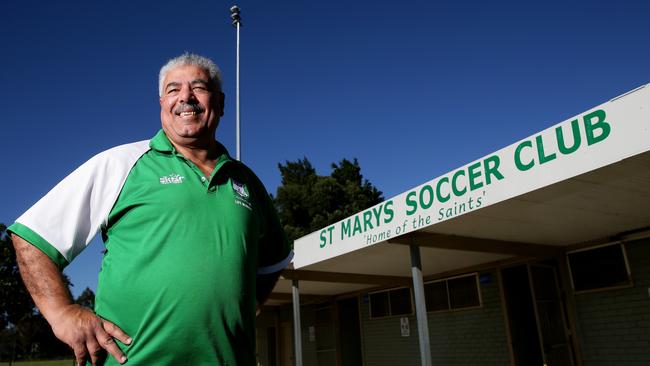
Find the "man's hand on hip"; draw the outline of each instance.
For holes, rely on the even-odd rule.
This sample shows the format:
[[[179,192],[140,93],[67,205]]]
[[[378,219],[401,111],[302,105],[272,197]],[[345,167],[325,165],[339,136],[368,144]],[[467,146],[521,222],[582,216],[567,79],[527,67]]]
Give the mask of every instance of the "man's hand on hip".
[[[51,317],[51,325],[55,336],[67,344],[73,349],[76,359],[77,365],[83,365],[86,360],[90,359],[93,365],[102,365],[106,357],[106,351],[110,354],[121,364],[127,361],[126,357],[116,343],[115,339],[125,344],[130,344],[132,340],[127,334],[114,324],[97,316],[93,311],[76,304],[70,304],[57,314]]]
[[[22,279],[40,311],[51,326],[56,337],[70,346],[74,351],[78,366],[82,365],[88,359],[95,365],[101,365],[106,357],[105,350],[122,364],[126,362],[126,358],[115,342],[115,338],[125,344],[131,344],[131,338],[114,324],[99,317],[91,310],[73,303],[71,295],[60,270],[46,254],[19,236],[12,233],[12,240],[14,245]]]

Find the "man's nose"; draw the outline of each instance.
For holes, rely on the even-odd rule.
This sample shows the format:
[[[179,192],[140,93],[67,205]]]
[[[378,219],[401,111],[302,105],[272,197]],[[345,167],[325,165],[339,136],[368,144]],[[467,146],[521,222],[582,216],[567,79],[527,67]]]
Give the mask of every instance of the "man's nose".
[[[196,100],[196,98],[191,87],[185,87],[183,88],[182,88],[180,93],[179,98],[181,102],[186,102]]]

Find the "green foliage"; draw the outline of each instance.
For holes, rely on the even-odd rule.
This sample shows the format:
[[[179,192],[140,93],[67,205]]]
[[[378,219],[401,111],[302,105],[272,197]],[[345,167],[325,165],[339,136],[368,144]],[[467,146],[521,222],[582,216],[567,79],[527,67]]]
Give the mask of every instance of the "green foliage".
[[[95,295],[93,291],[89,288],[87,286],[84,290],[75,301],[75,303],[90,309],[94,309],[95,305]]]
[[[10,236],[6,233],[6,226],[0,222],[0,361],[5,360],[45,358],[70,356],[70,352],[67,346],[56,339],[46,321],[38,311],[22,280],[19,273],[15,250]],[[68,288],[72,286],[68,277],[64,274],[63,279]]]
[[[20,277],[16,260],[16,254],[10,237],[6,232],[6,226],[0,223],[0,329],[3,329],[10,325],[18,324],[21,320],[30,317],[34,312],[35,306]]]
[[[356,158],[352,161],[344,159],[337,163],[332,164],[332,173],[328,176],[319,176],[306,157],[293,162],[287,162],[278,166],[282,177],[282,185],[278,188],[275,202],[280,218],[288,237],[291,242],[301,237],[383,201],[382,193],[361,175],[361,169]]]

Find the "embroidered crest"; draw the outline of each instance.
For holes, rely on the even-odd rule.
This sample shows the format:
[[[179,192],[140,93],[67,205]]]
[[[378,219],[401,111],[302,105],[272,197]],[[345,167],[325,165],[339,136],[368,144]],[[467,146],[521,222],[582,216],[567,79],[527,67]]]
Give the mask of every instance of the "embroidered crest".
[[[237,182],[236,180],[232,179],[232,187],[235,192],[242,198],[244,199],[248,199],[249,195],[246,185],[242,183]]]

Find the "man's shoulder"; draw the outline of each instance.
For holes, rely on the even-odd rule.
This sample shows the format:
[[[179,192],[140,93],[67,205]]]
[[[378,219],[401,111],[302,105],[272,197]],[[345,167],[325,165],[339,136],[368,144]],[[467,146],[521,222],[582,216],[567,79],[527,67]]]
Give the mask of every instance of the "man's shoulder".
[[[260,179],[259,178],[251,168],[244,163],[233,159],[232,161],[233,165],[237,171],[246,176],[255,184],[264,187],[264,186]]]
[[[135,142],[119,145],[103,151],[95,155],[92,159],[99,158],[99,159],[106,158],[124,158],[128,159],[129,157],[140,156],[144,153],[150,149],[150,140],[143,140]]]
[[[149,144],[149,140],[144,140],[142,141],[134,142],[116,146],[100,152],[90,158],[84,165],[90,165],[112,163],[119,163],[121,162],[129,164],[137,160],[150,149]]]
[[[140,141],[116,146],[103,151],[93,156],[78,168],[77,171],[90,173],[100,171],[112,171],[116,173],[123,170],[128,172],[135,163],[150,149],[149,144],[149,140]]]
[[[257,193],[255,195],[259,197],[268,197],[268,192],[264,184],[251,168],[244,163],[233,159],[231,162],[231,169],[230,178],[240,179],[242,183],[247,183],[252,190]]]

